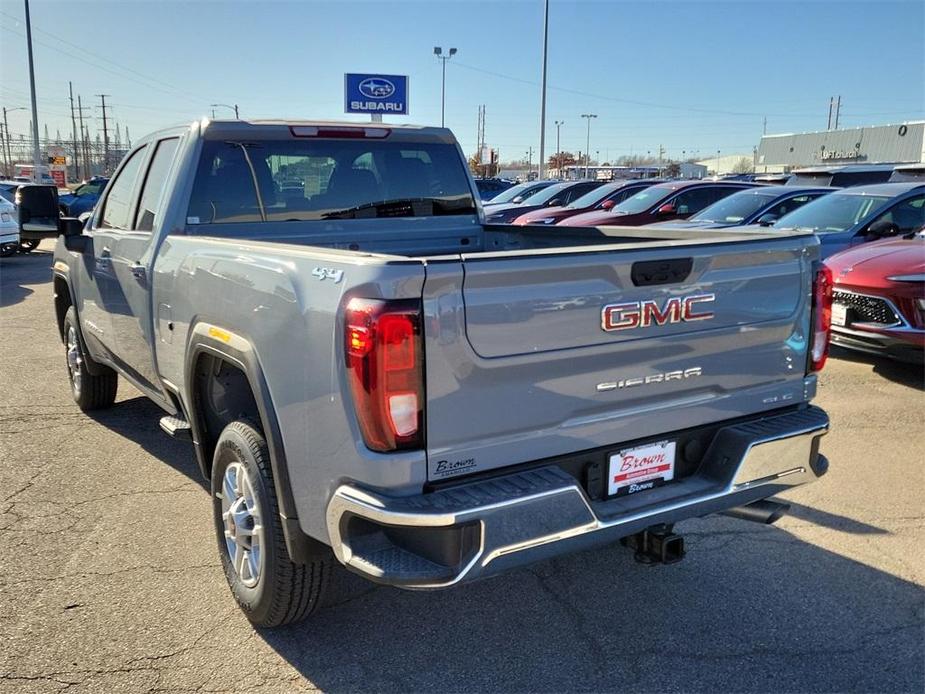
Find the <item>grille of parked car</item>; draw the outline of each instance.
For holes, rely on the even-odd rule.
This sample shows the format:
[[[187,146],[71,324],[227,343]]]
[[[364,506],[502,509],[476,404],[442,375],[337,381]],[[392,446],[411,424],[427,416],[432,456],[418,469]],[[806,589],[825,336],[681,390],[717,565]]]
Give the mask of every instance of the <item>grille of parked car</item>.
[[[889,302],[881,298],[842,291],[834,291],[833,296],[833,301],[844,305],[853,312],[852,322],[866,322],[887,325],[895,325],[902,321]]]

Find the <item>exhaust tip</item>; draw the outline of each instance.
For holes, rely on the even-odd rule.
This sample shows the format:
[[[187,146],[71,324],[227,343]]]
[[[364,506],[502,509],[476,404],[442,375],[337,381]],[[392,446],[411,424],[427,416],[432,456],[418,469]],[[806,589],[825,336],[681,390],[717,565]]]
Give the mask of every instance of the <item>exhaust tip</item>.
[[[732,508],[721,512],[722,515],[767,525],[774,524],[788,512],[790,508],[789,504],[775,501],[768,499],[756,501],[746,505]]]

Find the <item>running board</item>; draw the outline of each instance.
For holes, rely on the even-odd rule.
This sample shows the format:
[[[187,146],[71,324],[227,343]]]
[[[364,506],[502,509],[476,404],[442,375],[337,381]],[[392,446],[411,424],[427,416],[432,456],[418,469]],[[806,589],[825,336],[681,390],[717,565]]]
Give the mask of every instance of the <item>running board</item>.
[[[191,431],[191,427],[188,421],[179,417],[169,415],[162,417],[159,421],[159,425],[162,430],[173,438],[177,439],[190,441],[192,440]]]

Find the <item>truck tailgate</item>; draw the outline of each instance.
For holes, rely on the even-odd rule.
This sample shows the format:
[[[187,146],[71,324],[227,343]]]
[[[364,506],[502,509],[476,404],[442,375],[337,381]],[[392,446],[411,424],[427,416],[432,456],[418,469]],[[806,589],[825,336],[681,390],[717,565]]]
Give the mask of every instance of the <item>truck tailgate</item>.
[[[424,292],[427,402],[426,417],[429,477],[435,480],[648,437],[806,401],[814,381],[805,377],[812,262],[806,238],[791,237],[771,240],[658,247],[463,256],[461,262],[429,264]]]

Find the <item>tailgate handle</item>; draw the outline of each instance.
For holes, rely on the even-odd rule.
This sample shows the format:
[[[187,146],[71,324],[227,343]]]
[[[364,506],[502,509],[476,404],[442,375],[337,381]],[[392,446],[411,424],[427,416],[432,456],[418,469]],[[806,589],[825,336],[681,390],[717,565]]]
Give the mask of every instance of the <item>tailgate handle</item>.
[[[690,275],[693,264],[693,258],[674,259],[653,261],[642,261],[633,263],[631,270],[632,283],[636,286],[647,286],[678,283],[683,282]]]

